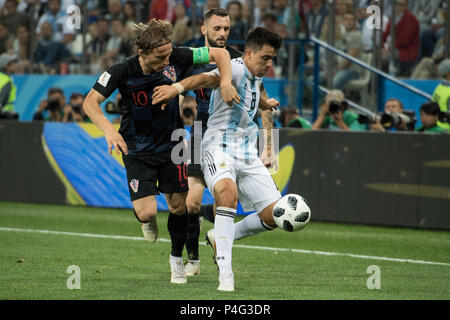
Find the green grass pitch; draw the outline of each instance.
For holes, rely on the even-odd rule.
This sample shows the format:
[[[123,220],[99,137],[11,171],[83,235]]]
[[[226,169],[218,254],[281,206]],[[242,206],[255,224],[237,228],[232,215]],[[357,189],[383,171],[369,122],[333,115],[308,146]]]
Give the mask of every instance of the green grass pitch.
[[[204,242],[205,233],[214,226],[205,220],[202,227],[200,250],[201,270],[200,275],[188,278],[188,283],[181,285],[171,284],[168,260],[170,249],[169,237],[166,226],[167,212],[157,213],[161,241],[151,244],[143,240],[140,227],[131,210],[125,210],[0,202],[0,299],[91,299],[212,300],[269,300],[400,299],[450,299],[450,232],[326,223],[312,222],[303,230],[294,234],[276,230],[237,241],[233,250],[233,268],[235,275],[235,292],[225,293],[217,291],[218,281],[218,270],[213,262],[211,249]],[[66,271],[71,264],[80,267],[80,289],[67,289],[67,281],[71,274]],[[368,289],[368,278],[377,274],[368,273],[368,267],[374,265],[379,268],[380,289]],[[61,233],[46,233],[38,230],[57,231]]]

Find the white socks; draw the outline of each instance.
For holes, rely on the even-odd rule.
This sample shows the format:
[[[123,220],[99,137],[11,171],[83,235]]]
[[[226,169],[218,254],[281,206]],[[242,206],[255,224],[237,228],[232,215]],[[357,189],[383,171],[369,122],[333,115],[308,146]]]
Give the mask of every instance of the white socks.
[[[224,207],[218,207],[216,213],[214,225],[214,231],[217,254],[216,255],[216,259],[220,272],[223,273],[232,272],[232,267],[231,263],[232,259],[232,247],[235,236],[234,223],[234,218],[236,215],[236,209],[232,208]]]
[[[235,235],[234,240],[238,240],[242,238],[255,235],[260,233],[264,231],[269,231],[275,229],[265,224],[260,218],[256,212],[249,215],[234,225]]]

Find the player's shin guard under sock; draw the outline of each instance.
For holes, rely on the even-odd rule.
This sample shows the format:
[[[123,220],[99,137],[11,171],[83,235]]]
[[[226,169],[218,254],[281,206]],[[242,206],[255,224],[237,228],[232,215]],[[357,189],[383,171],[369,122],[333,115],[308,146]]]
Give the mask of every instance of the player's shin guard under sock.
[[[216,259],[220,272],[232,272],[232,247],[234,239],[234,218],[236,214],[236,209],[224,207],[218,207],[215,220],[214,229],[215,240],[217,251]]]
[[[186,237],[186,250],[188,254],[188,259],[193,260],[198,260],[199,258],[198,250],[199,246],[200,225],[199,220],[199,213],[195,214],[188,214],[187,239]]]
[[[171,213],[169,213],[168,221],[167,225],[168,229],[171,239],[172,246],[171,255],[175,257],[181,257],[184,246],[186,242],[186,237],[188,221],[188,217],[187,213],[182,215],[178,215]]]
[[[250,236],[258,234],[264,231],[269,231],[274,229],[262,221],[256,212],[249,215],[234,225],[235,229],[235,235],[234,239],[237,240]]]
[[[210,205],[202,205],[200,209],[200,214],[208,221],[212,223],[214,223],[215,219],[214,214],[214,205],[212,204],[208,204]]]

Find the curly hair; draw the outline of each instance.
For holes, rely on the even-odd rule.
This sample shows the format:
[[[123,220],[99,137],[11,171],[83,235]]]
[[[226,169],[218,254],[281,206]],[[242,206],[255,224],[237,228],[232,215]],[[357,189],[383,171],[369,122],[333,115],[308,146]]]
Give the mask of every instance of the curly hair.
[[[171,42],[172,34],[172,25],[169,21],[159,20],[154,18],[147,24],[141,23],[132,25],[135,31],[136,37],[135,45],[136,43],[136,50],[141,49],[144,53],[148,53],[155,48],[168,43]]]

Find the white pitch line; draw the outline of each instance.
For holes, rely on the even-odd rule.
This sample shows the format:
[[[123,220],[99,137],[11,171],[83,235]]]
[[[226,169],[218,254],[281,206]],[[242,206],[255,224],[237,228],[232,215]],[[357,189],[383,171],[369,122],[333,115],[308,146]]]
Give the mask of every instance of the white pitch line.
[[[302,253],[331,256],[342,256],[363,259],[378,260],[395,262],[419,264],[450,266],[450,263],[439,262],[419,260],[395,258],[378,256],[373,256],[345,253],[310,250],[285,248],[246,245],[240,244],[233,244],[233,247],[237,248],[254,249],[258,250],[275,251]],[[125,236],[98,234],[69,232],[48,230],[28,229],[14,228],[0,227],[0,231],[26,232],[47,234],[75,236],[95,238],[128,240],[147,241],[142,237]],[[170,239],[159,238],[158,241],[163,242],[170,242]],[[207,245],[204,241],[199,243],[203,245]]]

